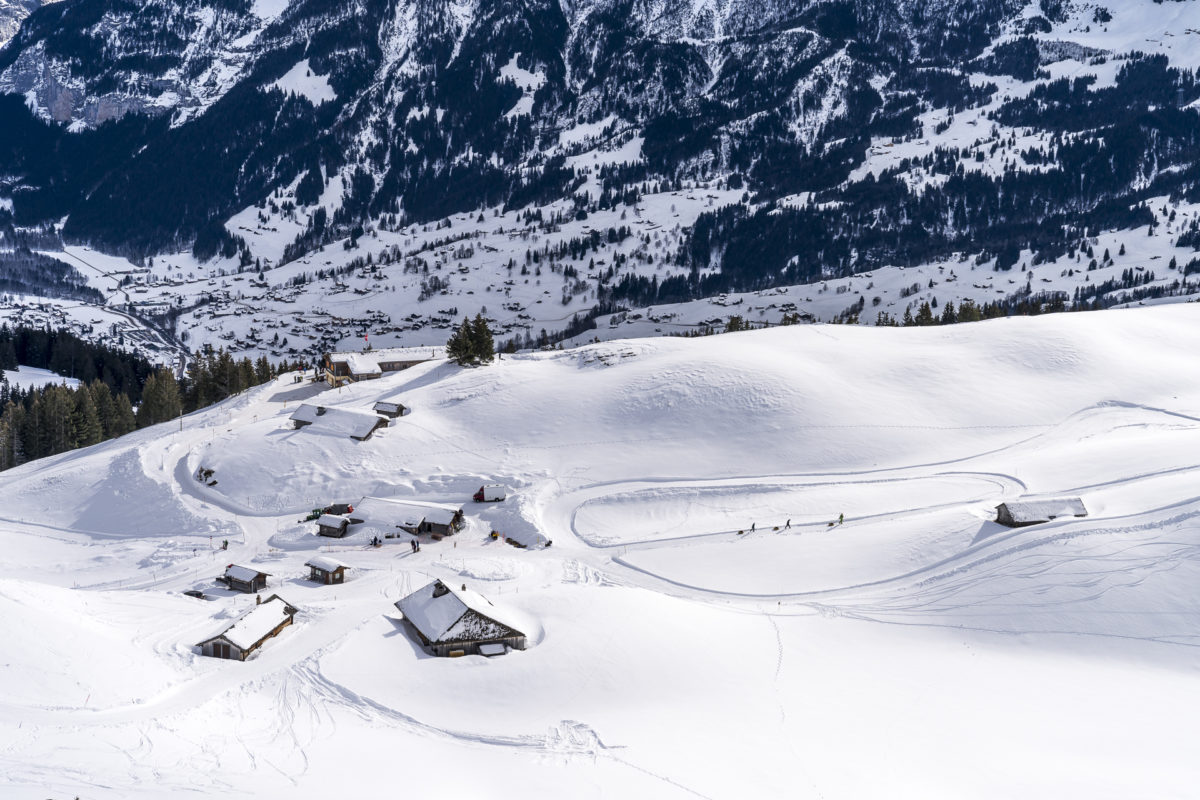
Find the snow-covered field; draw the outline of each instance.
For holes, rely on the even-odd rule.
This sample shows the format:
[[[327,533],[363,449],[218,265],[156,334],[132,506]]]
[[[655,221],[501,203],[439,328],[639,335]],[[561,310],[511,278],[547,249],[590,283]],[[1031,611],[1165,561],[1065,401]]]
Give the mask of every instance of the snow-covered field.
[[[62,376],[50,370],[26,366],[19,366],[16,370],[3,370],[4,380],[8,382],[11,387],[24,390],[32,388],[37,388],[52,384],[61,384],[73,389],[80,385],[77,379]]]
[[[322,796],[336,790],[462,797],[813,797],[1190,797],[1198,780],[1192,723],[1199,713],[1200,463],[1200,305],[1181,306],[1011,319],[939,328],[800,326],[695,339],[634,340],[511,357],[473,371],[434,361],[376,381],[323,392],[285,377],[182,420],[6,472],[0,488],[0,628],[5,634],[0,711],[0,794],[7,797]],[[528,650],[496,658],[432,659],[411,640],[392,603],[435,578],[464,585],[535,620]],[[299,520],[315,505],[369,496],[466,503],[467,529],[415,553],[399,539],[371,549],[363,532],[330,541]],[[271,573],[268,588],[299,608],[295,623],[245,663],[204,658],[193,649],[255,603],[212,583],[229,562]],[[385,397],[413,409],[364,443],[292,428],[287,418],[301,401],[360,410]],[[1091,515],[1014,530],[993,523],[995,504],[1022,496],[1081,496]],[[309,584],[304,561],[321,551],[352,565],[343,586]],[[469,494],[493,481],[510,488],[503,503],[471,504]],[[552,546],[517,549],[487,535],[493,529],[522,541],[552,540]],[[209,603],[181,595],[195,587],[216,597]]]

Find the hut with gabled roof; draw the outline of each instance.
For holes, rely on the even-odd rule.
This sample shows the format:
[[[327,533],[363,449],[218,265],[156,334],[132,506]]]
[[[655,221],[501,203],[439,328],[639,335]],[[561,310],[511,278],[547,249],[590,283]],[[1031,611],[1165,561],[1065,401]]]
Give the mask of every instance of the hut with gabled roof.
[[[525,650],[528,624],[517,612],[497,606],[480,594],[463,585],[458,590],[437,579],[395,603],[415,633],[418,641],[435,656],[452,657],[472,654],[501,655],[510,649]]]
[[[273,595],[262,601],[219,634],[196,645],[204,656],[244,661],[267,641],[292,624],[297,610],[277,595]]]
[[[1044,523],[1061,517],[1086,517],[1088,513],[1081,499],[1076,497],[1039,500],[1024,500],[1005,502],[996,507],[998,523],[1011,527],[1020,527]]]

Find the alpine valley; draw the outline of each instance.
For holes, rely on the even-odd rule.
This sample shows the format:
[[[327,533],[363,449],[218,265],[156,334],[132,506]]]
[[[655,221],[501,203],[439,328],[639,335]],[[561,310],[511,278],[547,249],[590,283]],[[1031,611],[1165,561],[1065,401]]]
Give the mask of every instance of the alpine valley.
[[[454,319],[481,312],[510,347],[696,330],[737,317],[748,325],[800,320],[894,322],[928,309],[924,319],[951,320],[965,299],[992,316],[1184,299],[1199,287],[1200,101],[1200,3],[1141,0],[1095,3],[935,0],[654,0],[463,0],[218,0],[69,0],[34,9],[0,54],[0,263],[21,266],[6,283],[5,316],[70,326],[93,338],[130,337],[158,357],[212,343],[241,354],[295,359],[368,335],[374,344],[442,344]],[[8,20],[29,8],[9,5]]]

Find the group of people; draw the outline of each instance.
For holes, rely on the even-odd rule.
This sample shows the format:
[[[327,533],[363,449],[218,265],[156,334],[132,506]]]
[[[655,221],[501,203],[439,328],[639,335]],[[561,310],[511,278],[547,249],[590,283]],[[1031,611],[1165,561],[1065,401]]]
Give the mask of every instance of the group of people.
[[[837,524],[840,525],[844,523],[844,512],[839,514]],[[790,517],[782,528],[789,529],[792,527]],[[753,522],[749,529],[750,532],[756,532],[756,522]],[[832,526],[835,523],[828,523]],[[742,531],[738,532],[742,534]]]
[[[410,540],[410,545],[411,549],[414,554],[420,551],[420,542],[415,537]]]

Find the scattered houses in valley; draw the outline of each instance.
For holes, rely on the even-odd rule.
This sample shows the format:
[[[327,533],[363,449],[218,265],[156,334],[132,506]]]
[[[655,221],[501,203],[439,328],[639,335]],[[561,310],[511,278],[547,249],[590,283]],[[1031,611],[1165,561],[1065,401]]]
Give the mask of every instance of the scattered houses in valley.
[[[347,436],[358,441],[366,441],[378,429],[387,427],[388,419],[373,413],[341,408],[302,404],[290,417],[295,429],[310,428],[315,431]]]
[[[326,556],[315,556],[304,564],[310,568],[310,581],[328,585],[345,583],[345,571],[349,566],[332,557]]]
[[[248,567],[231,564],[227,566],[225,573],[217,579],[223,582],[232,590],[247,593],[257,592],[266,587],[268,574]]]
[[[259,603],[221,633],[198,644],[202,654],[206,656],[243,661],[266,642],[292,623],[297,610],[277,595],[273,595]]]
[[[1058,498],[1043,500],[1025,500],[1002,503],[996,507],[998,523],[1011,527],[1019,527],[1043,523],[1062,517],[1086,517],[1088,513],[1080,498]]]
[[[327,353],[324,357],[325,379],[333,387],[355,382],[379,378],[385,373],[398,371],[422,363],[444,357],[444,349],[437,347],[397,347],[399,348],[367,349],[362,351],[338,352]]]
[[[435,656],[452,657],[471,654],[500,655],[510,649],[525,650],[527,632],[530,628],[529,623],[514,611],[497,606],[480,594],[463,585],[457,590],[438,579],[402,599],[395,604],[416,634],[419,642]]]

